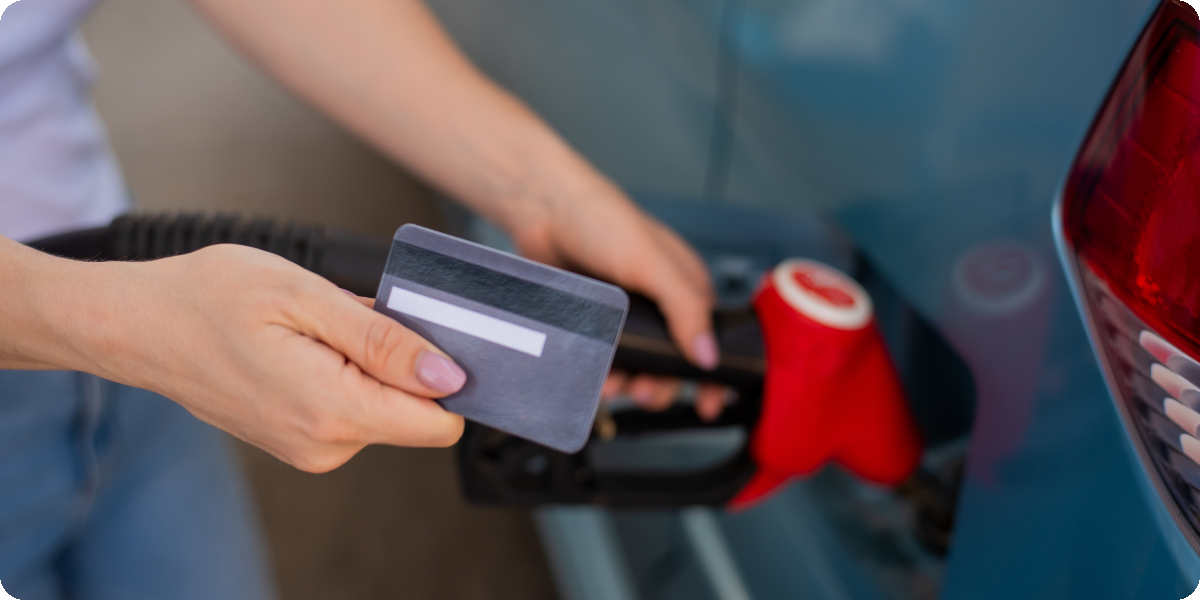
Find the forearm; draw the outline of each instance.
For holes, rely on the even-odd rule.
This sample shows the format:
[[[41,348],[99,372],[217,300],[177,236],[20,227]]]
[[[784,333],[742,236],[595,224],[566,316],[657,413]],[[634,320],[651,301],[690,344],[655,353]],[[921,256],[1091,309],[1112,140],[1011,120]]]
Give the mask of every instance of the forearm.
[[[607,183],[519,101],[481,75],[455,47],[425,6],[417,0],[355,0],[334,5],[316,0],[194,0],[207,15],[238,44],[296,92],[452,196],[511,230],[536,217],[538,195],[575,189],[590,192]]]
[[[718,355],[710,329],[711,286],[703,261],[678,236],[645,215],[618,187],[601,175],[518,100],[483,77],[455,47],[420,0],[355,0],[337,3],[314,0],[192,0],[231,38],[295,91],[411,169],[508,231],[521,253],[538,260],[581,269],[652,297],[664,307],[675,339],[699,365],[714,366]]]
[[[61,369],[96,370],[88,340],[98,338],[101,331],[80,326],[87,318],[95,316],[95,305],[89,306],[85,299],[96,294],[93,273],[87,271],[92,266],[50,256],[0,236],[0,289],[5,290],[0,296],[0,369]],[[73,322],[77,327],[76,334],[71,334]]]

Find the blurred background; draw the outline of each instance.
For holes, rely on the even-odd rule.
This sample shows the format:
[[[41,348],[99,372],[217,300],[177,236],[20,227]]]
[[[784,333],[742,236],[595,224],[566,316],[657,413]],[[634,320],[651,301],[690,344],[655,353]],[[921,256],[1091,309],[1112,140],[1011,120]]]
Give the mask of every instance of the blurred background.
[[[139,209],[151,211],[223,211],[316,223],[386,239],[406,221],[440,227],[441,215],[430,192],[389,162],[292,97],[231,50],[184,2],[109,0],[100,4],[85,27],[85,35],[102,70],[95,96]],[[553,598],[553,585],[528,515],[523,511],[471,508],[460,499],[451,451],[371,448],[334,473],[317,476],[301,473],[248,446],[239,443],[269,537],[270,551],[281,596],[289,599],[366,598]]]
[[[784,258],[804,255],[872,278],[876,315],[927,439],[923,470],[943,481],[944,518],[930,519],[920,498],[862,483],[833,467],[795,483],[752,510],[613,511],[597,507],[524,511],[470,508],[459,498],[452,452],[372,448],[328,476],[303,475],[250,448],[242,451],[269,535],[276,576],[284,598],[572,598],[824,598],[1166,598],[1191,585],[1200,563],[1149,486],[1106,391],[1058,260],[1050,224],[1057,189],[1112,79],[1155,3],[1149,0],[967,2],[960,0],[577,0],[430,0],[432,7],[475,62],[544,117],[590,160],[697,247],[710,264],[723,304],[745,304],[761,274]],[[279,89],[231,51],[182,2],[105,1],[85,30],[102,71],[96,96],[133,192],[143,210],[228,211],[313,222],[384,238],[405,221],[445,228],[453,220],[433,193]],[[715,440],[698,437],[685,449],[678,438],[625,447],[623,458],[642,465],[711,450]],[[472,236],[491,242],[501,241],[473,223]]]

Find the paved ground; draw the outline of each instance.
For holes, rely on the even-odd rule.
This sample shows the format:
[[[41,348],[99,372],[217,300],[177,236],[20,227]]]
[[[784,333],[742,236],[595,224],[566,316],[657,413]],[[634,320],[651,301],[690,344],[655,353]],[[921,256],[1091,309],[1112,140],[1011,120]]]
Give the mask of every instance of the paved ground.
[[[527,516],[517,511],[480,509],[467,506],[458,499],[451,451],[371,448],[337,471],[323,476],[307,475],[285,467],[264,453],[249,449],[245,453],[271,536],[277,576],[285,599],[373,598],[453,599],[554,598],[546,567]]]
[[[131,187],[144,210],[222,210],[294,218],[386,237],[403,222],[438,223],[428,193],[399,170],[288,96],[229,51],[195,17],[185,3],[107,0],[91,18],[85,32],[103,69],[96,99],[109,125]],[[269,534],[276,574],[285,599],[370,598],[551,598],[553,590],[543,555],[526,513],[469,508],[458,497],[451,452],[374,448],[331,475],[313,476],[293,471],[252,448],[243,451]]]

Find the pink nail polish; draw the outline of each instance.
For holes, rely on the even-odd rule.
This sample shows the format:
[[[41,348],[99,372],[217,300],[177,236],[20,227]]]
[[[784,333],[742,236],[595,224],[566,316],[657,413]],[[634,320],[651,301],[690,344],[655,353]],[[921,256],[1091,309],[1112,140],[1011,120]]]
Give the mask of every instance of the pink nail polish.
[[[707,332],[696,337],[692,344],[692,356],[699,366],[705,369],[713,369],[717,367],[719,363],[719,353],[715,338],[712,333]]]
[[[416,360],[415,369],[418,380],[427,387],[438,392],[448,394],[456,392],[462,388],[466,381],[466,374],[460,367],[447,357],[428,350],[422,350]]]

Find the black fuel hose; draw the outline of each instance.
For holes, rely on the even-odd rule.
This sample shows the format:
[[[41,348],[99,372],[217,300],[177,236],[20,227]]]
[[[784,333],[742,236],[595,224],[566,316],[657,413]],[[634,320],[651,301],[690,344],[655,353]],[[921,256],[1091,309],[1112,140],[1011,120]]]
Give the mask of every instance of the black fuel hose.
[[[210,245],[228,243],[250,246],[274,253],[323,276],[342,287],[363,296],[374,296],[387,257],[388,241],[328,230],[320,226],[280,223],[265,219],[246,219],[225,215],[177,214],[173,215],[129,215],[118,217],[109,226],[73,231],[33,241],[30,246],[54,255],[81,260],[113,260],[130,261],[149,260],[187,253]]]

